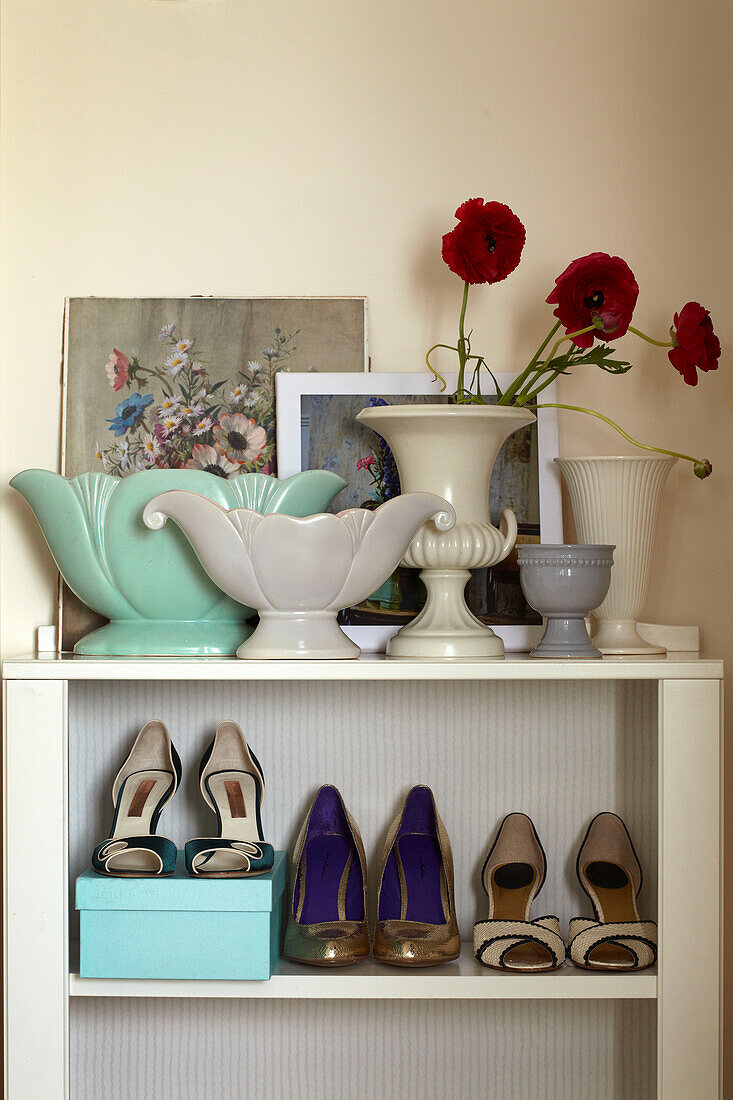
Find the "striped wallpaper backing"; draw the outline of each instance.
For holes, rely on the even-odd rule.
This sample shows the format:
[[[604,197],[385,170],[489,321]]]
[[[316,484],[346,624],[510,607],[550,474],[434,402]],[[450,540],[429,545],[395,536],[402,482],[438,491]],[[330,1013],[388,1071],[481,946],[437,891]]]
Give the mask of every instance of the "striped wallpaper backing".
[[[267,790],[262,814],[266,836],[277,847],[290,848],[315,787],[324,782],[336,783],[360,827],[370,863],[370,899],[386,830],[407,789],[414,783],[429,783],[451,837],[455,859],[457,912],[463,938],[470,939],[472,923],[487,913],[478,875],[492,835],[505,813],[520,809],[532,816],[548,856],[548,879],[533,913],[556,912],[565,926],[571,916],[591,912],[574,874],[575,855],[589,818],[603,808],[620,812],[630,829],[644,867],[643,915],[656,915],[656,684],[643,682],[237,683],[69,683],[71,882],[86,867],[93,846],[106,836],[111,820],[111,783],[139,728],[148,718],[161,717],[168,725],[185,769],[181,788],[162,815],[159,831],[181,846],[189,836],[210,835],[214,819],[197,790],[197,763],[220,720],[231,717],[241,724],[265,771]],[[72,1096],[77,1100],[314,1097],[329,1095],[350,1100],[491,1097],[495,1100],[640,1100],[654,1095],[654,1005],[643,1002],[299,1002],[88,1000],[72,1003]]]

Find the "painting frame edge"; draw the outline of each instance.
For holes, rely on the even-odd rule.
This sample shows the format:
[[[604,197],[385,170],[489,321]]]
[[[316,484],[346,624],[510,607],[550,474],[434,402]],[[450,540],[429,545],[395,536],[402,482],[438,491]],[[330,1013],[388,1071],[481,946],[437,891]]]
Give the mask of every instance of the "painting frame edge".
[[[369,372],[359,373],[322,372],[307,374],[279,374],[276,379],[276,448],[279,476],[286,477],[302,470],[301,439],[301,400],[302,396],[338,394],[360,396],[441,394],[441,386],[426,372]],[[562,493],[559,471],[553,460],[559,453],[558,413],[556,409],[543,409],[537,416],[538,484],[541,540],[557,544],[563,542]],[[508,652],[528,652],[540,641],[545,625],[492,625],[492,629],[503,641]],[[398,626],[374,626],[359,625],[342,627],[348,637],[366,653],[384,653],[387,642],[398,630]],[[517,377],[517,373],[499,373],[496,378],[503,389]],[[455,388],[457,375],[445,375],[448,393]],[[547,402],[555,401],[556,387],[554,383],[547,388]]]

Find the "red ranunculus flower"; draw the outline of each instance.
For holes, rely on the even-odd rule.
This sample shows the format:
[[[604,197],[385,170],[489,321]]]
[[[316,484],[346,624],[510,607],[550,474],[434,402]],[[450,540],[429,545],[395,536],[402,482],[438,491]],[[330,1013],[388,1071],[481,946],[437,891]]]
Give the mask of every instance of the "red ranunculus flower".
[[[484,203],[483,197],[466,200],[454,213],[460,223],[451,231],[443,236],[442,257],[449,268],[465,282],[472,284],[496,283],[506,278],[518,265],[526,237],[525,228],[519,219],[507,205],[497,202]]]
[[[619,338],[627,332],[638,296],[639,288],[632,272],[623,259],[603,253],[594,253],[573,261],[555,281],[556,286],[545,301],[558,307],[552,312],[560,321],[568,335],[591,325],[597,315],[603,322],[604,330],[597,329],[576,338],[573,342],[580,348],[590,348],[595,338],[605,341]]]
[[[697,370],[708,371],[717,369],[721,350],[719,339],[715,334],[709,312],[696,302],[688,302],[679,313],[674,314],[673,338],[676,344],[668,353],[671,364],[680,372],[687,385],[696,386],[698,381]]]

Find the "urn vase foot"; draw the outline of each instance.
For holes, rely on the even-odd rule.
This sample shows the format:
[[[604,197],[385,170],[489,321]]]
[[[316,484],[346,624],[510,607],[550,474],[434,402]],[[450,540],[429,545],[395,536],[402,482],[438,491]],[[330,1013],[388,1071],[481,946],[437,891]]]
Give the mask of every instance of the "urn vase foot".
[[[603,654],[611,656],[616,655],[663,656],[668,652],[664,647],[650,644],[644,641],[637,631],[637,625],[635,620],[604,620],[598,623],[598,627],[593,639],[593,643]]]
[[[427,601],[419,615],[390,639],[387,648],[387,656],[402,658],[499,658],[504,658],[504,643],[490,628],[479,621],[466,606],[463,590],[471,575],[468,569],[423,569],[419,575],[427,590]]]
[[[361,653],[360,648],[348,638],[338,625],[335,612],[269,612],[261,611],[259,624],[252,635],[237,651],[237,657],[245,659],[275,660],[282,659],[303,659],[318,660],[357,659]]]

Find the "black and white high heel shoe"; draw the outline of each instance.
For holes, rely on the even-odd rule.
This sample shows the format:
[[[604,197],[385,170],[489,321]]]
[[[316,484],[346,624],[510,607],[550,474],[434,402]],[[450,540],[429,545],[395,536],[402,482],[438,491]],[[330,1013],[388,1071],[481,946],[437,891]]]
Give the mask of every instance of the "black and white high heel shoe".
[[[482,882],[489,901],[489,918],[474,925],[474,953],[477,961],[490,968],[518,972],[540,972],[553,970],[563,965],[566,957],[566,946],[560,934],[559,919],[553,915],[530,919],[531,908],[544,883],[546,872],[546,858],[532,820],[523,813],[512,813],[505,817],[486,859],[482,872]]]
[[[155,833],[162,809],[175,793],[181,779],[181,763],[163,721],[153,720],[146,723],[139,733],[128,756],[117,775],[113,785],[114,816],[109,838],[95,848],[91,859],[92,869],[99,874],[121,877],[150,877],[172,875],[176,868],[177,848],[172,841]]]
[[[201,877],[249,877],[263,874],[272,868],[274,861],[274,848],[262,839],[261,805],[264,795],[264,777],[259,763],[247,744],[241,728],[234,721],[223,721],[217,729],[215,737],[204,754],[199,767],[201,794],[216,815],[218,828],[218,837],[190,839],[185,846],[185,860],[189,874]]]
[[[640,920],[637,903],[643,880],[641,867],[629,833],[621,818],[610,812],[602,812],[592,819],[577,857],[576,866],[578,878],[593,907],[595,919],[575,918],[569,924],[569,957],[577,967],[593,970],[628,971],[644,969],[653,965],[657,957],[657,926],[655,922]]]

